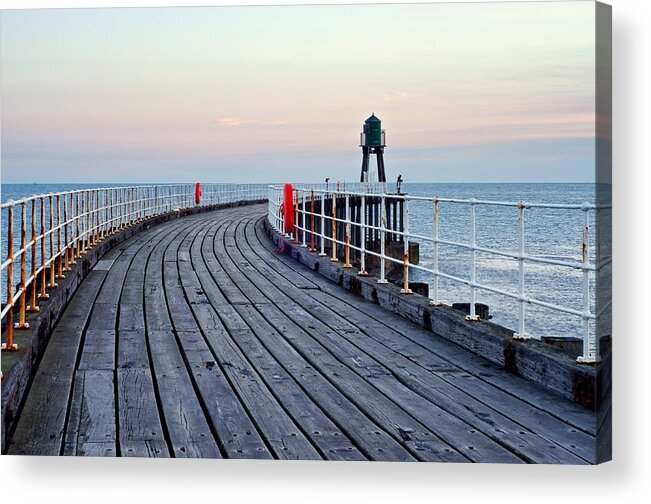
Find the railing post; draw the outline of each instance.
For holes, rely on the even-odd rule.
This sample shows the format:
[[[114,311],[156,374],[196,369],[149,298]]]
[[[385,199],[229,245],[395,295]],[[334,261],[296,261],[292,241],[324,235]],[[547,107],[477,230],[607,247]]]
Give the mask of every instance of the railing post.
[[[433,221],[434,230],[433,243],[433,261],[434,279],[431,299],[429,302],[430,306],[441,306],[442,304],[439,298],[439,200],[437,196],[434,200]]]
[[[377,283],[384,284],[388,283],[385,273],[385,248],[386,236],[385,238],[386,230],[386,221],[385,198],[385,193],[383,192],[381,196],[380,203],[380,272],[380,277]]]
[[[92,248],[95,244],[95,198],[96,190],[89,190],[89,203],[88,208],[89,216],[88,214],[89,224],[89,241],[88,248]]]
[[[100,192],[100,217],[99,240],[102,241],[108,234],[107,226],[108,222],[108,189],[103,190],[105,191]]]
[[[301,220],[302,224],[302,247],[307,247],[307,232],[306,234],[307,228],[306,217],[307,213],[306,200],[306,190],[302,188],[302,216]]]
[[[365,194],[361,194],[361,205],[360,228],[360,247],[361,251],[360,256],[360,269],[358,273],[359,276],[368,276],[368,272],[366,270],[365,258],[366,254],[366,228],[367,224],[366,215],[366,198]]]
[[[289,238],[289,235],[286,230],[285,215],[284,190],[280,189],[278,195],[279,213],[281,232],[285,238]],[[226,198],[230,204],[231,191],[225,191],[228,195]],[[280,209],[282,205],[282,211]]]
[[[276,203],[276,227],[279,233],[283,233],[284,229],[283,228],[283,223],[282,212],[280,209],[282,196],[281,195],[281,189],[277,188],[274,191],[274,199]],[[226,203],[226,197],[224,194],[224,189],[225,188],[221,187],[221,198],[224,203]]]
[[[596,334],[590,332],[590,322],[591,314],[590,310],[589,269],[589,252],[590,230],[590,220],[589,215],[590,203],[583,203],[582,209],[584,216],[584,220],[582,246],[582,281],[583,305],[582,316],[583,355],[577,358],[577,362],[584,363],[595,363],[601,360],[599,345],[599,340]]]
[[[476,301],[476,201],[474,198],[470,200],[471,210],[471,230],[470,267],[470,314],[466,318],[467,321],[479,321],[480,319],[476,313],[476,309],[475,305]]]
[[[518,331],[513,334],[513,339],[529,339],[529,335],[525,334],[525,305],[526,301],[525,294],[525,274],[524,270],[525,242],[525,224],[524,213],[526,208],[524,202],[520,201],[518,208],[518,294],[518,301],[519,305],[518,314]]]
[[[349,195],[350,194],[346,193],[345,200],[345,216],[346,220],[345,227],[345,259],[344,268],[348,269],[352,267],[350,260],[350,234],[351,230],[350,225],[350,204]]]
[[[94,244],[98,244],[100,240],[100,193],[99,189],[94,191],[95,209],[94,240]]]
[[[315,217],[314,213],[315,207],[314,209],[315,203],[314,191],[312,188],[311,193],[311,199],[310,222],[311,229],[310,238],[310,251],[315,253],[315,233],[314,235],[315,227]]]
[[[46,291],[46,286],[47,282],[46,275],[46,248],[45,225],[45,199],[42,195],[40,199],[40,240],[41,262],[41,275],[39,299],[48,299],[49,295]]]
[[[319,257],[326,257],[325,248],[325,206],[326,194],[322,192],[321,196],[320,211],[320,248]]]
[[[81,249],[82,245],[81,238],[80,221],[81,217],[80,206],[80,194],[78,191],[75,195],[75,223],[76,227],[75,248],[75,259],[79,259],[81,255]]]
[[[27,310],[28,312],[33,313],[37,312],[41,309],[37,305],[36,299],[37,297],[37,277],[36,270],[37,250],[36,227],[36,198],[34,197],[31,201],[31,240],[32,244],[31,251],[31,274],[30,305]]]
[[[94,246],[94,190],[88,190],[87,197],[87,250]]]
[[[20,250],[21,248],[20,275],[20,286],[21,294],[19,300],[19,320],[15,327],[17,329],[25,329],[29,328],[29,324],[25,321],[26,303],[26,253],[27,255],[26,246],[26,202],[22,200],[21,207],[21,243]]]
[[[8,262],[7,269],[7,280],[6,284],[7,296],[6,307],[8,305],[6,329],[5,334],[6,342],[1,345],[2,351],[18,351],[18,346],[13,341],[13,331],[14,327],[13,318],[13,308],[14,304],[13,299],[13,263],[14,259],[13,226],[13,203],[8,208],[7,237],[7,258]]]
[[[69,237],[68,228],[68,208],[66,195],[64,193],[63,198],[63,207],[64,215],[63,213],[64,223],[64,265],[63,270],[67,272],[71,270],[70,263],[70,252],[71,248],[68,242]]]
[[[299,200],[298,193],[298,189],[294,189],[294,229],[293,233],[294,243],[299,243],[299,213],[298,204]]]
[[[62,224],[61,217],[61,211],[60,196],[59,194],[56,195],[57,213],[57,258],[55,262],[57,263],[57,270],[56,279],[62,279],[66,277],[63,274],[63,259],[62,255],[61,232],[61,228]]]
[[[47,286],[49,288],[54,288],[59,285],[55,282],[55,264],[56,262],[54,250],[54,234],[53,215],[54,211],[53,204],[53,196],[49,194],[49,229],[48,231],[49,235],[50,255],[49,253],[50,271],[50,277],[49,282]]]
[[[79,213],[80,232],[79,237],[80,241],[79,254],[80,256],[86,253],[86,241],[87,237],[86,230],[87,223],[86,218],[86,191],[82,190],[79,194],[79,199],[78,204],[80,204],[81,213]]]
[[[404,206],[403,215],[403,287],[401,290],[401,294],[412,294],[413,292],[409,287],[409,242],[408,238],[409,234],[409,201],[405,198],[403,198],[403,204]]]
[[[336,231],[336,194],[337,193],[333,192],[332,197],[332,219],[331,234],[332,248],[331,257],[330,261],[334,263],[334,262],[338,262],[337,254]]]
[[[71,225],[70,234],[70,244],[69,259],[69,263],[73,265],[76,264],[76,242],[74,230],[74,225]],[[74,194],[71,191],[69,201],[69,215],[73,223],[76,219],[75,217],[76,215],[74,209]]]

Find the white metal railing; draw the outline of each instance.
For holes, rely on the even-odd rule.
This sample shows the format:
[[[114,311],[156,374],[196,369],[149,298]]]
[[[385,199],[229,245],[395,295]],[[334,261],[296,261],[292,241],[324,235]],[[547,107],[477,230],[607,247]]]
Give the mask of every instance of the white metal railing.
[[[337,184],[327,188],[322,185],[297,184],[293,186],[295,219],[292,235],[286,233],[283,206],[283,186],[271,185],[268,190],[268,220],[275,229],[298,243],[302,234],[302,245],[306,247],[309,235],[310,250],[315,251],[318,240],[320,255],[324,256],[326,243],[330,244],[333,261],[338,261],[337,248],[344,247],[345,267],[350,267],[349,249],[359,252],[360,269],[359,274],[366,275],[366,259],[369,255],[379,258],[379,283],[386,283],[385,263],[391,262],[403,265],[403,294],[409,294],[409,268],[425,272],[431,276],[430,305],[441,305],[439,280],[443,279],[467,286],[469,309],[468,321],[479,321],[475,305],[478,291],[486,291],[515,300],[518,304],[518,326],[513,338],[526,339],[530,337],[525,331],[527,306],[534,305],[580,318],[582,322],[581,336],[583,343],[583,354],[576,359],[580,362],[590,363],[600,361],[599,341],[589,324],[610,307],[610,299],[595,313],[591,312],[590,280],[596,269],[611,264],[611,257],[601,258],[598,266],[589,260],[591,211],[611,208],[587,203],[577,204],[554,204],[413,196],[402,194],[387,194],[383,184]],[[525,246],[525,218],[527,210],[536,208],[581,212],[583,216],[580,260],[558,259],[527,253]],[[581,289],[575,294],[580,300],[581,309],[550,302],[527,295],[525,266],[528,262],[558,266],[582,272]],[[477,242],[477,207],[511,207],[517,214],[517,250],[501,250],[497,248],[480,246]],[[512,291],[477,281],[477,252],[516,260],[518,265],[517,291]],[[440,207],[442,203],[468,206],[470,211],[470,234],[467,242],[444,239],[439,235]],[[440,269],[440,245],[469,251],[469,274],[467,279]],[[412,233],[409,229],[409,206],[415,202],[431,204],[432,235]],[[432,244],[433,266],[428,267],[410,262],[408,247],[410,240]],[[401,201],[404,211],[403,229],[394,229],[386,215],[386,199]],[[400,237],[404,246],[402,259],[387,254],[386,239],[388,235]],[[379,201],[380,218],[378,225],[367,222],[366,205],[370,200]],[[372,232],[380,234],[378,250],[368,250],[366,236]],[[355,205],[364,210],[358,213],[359,219],[350,220],[350,198],[357,198]],[[357,245],[350,244],[352,228],[358,228],[361,239]],[[345,205],[344,217],[336,217],[335,207],[341,204]],[[333,210],[328,214],[323,210],[328,206]],[[326,222],[332,233],[326,234]],[[316,214],[315,206],[321,208]]]
[[[194,183],[92,188],[36,195],[0,204],[2,224],[2,249],[4,260],[0,265],[4,302],[0,314],[4,332],[3,350],[19,350],[13,339],[13,329],[27,329],[26,313],[39,311],[37,299],[48,299],[48,290],[57,287],[57,283],[79,258],[103,239],[132,225],[161,214],[199,206],[262,200],[266,198],[267,184],[205,184],[200,187],[200,202],[195,201],[197,188]],[[18,210],[20,235],[19,240],[14,240],[16,209]],[[18,311],[18,322],[13,324],[14,311]]]

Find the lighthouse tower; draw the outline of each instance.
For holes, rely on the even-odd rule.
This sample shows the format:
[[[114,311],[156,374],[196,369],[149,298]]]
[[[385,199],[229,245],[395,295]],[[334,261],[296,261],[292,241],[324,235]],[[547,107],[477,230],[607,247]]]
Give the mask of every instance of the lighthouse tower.
[[[369,182],[369,161],[370,155],[375,154],[377,158],[378,182],[386,183],[386,176],[385,172],[383,154],[385,146],[385,132],[381,127],[381,121],[373,114],[364,122],[362,132],[360,135],[360,144],[363,156],[361,174],[360,182]]]

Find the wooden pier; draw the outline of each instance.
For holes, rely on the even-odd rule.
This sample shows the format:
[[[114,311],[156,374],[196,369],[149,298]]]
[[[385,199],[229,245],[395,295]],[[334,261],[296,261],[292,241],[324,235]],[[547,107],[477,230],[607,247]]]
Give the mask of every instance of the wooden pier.
[[[263,228],[266,205],[233,207],[189,216],[152,226],[105,253],[77,290],[53,332],[7,444],[8,454],[237,458],[593,464],[597,456],[595,412],[545,390],[344,289],[275,249]]]

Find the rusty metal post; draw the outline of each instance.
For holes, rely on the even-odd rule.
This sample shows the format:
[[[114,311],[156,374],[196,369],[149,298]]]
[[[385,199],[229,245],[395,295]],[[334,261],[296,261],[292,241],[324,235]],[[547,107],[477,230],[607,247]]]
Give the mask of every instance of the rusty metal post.
[[[333,192],[332,197],[332,206],[331,229],[331,240],[332,248],[331,257],[330,261],[334,263],[334,262],[338,262],[337,254],[336,231],[336,194],[337,193]]]
[[[319,257],[326,257],[325,248],[325,238],[326,240],[325,232],[326,234],[325,227],[325,206],[326,194],[322,193],[320,205],[320,238],[319,236],[320,244],[320,250]]]
[[[315,204],[314,191],[313,189],[311,192],[311,209],[310,213],[311,225],[310,251],[315,253],[315,237],[314,233],[315,229],[315,216],[314,212],[315,208],[314,209]]]
[[[141,189],[137,187],[138,188],[134,188],[134,223],[139,223],[142,219],[142,200]]]
[[[409,200],[405,198],[403,200],[403,236],[402,234],[403,242],[403,287],[401,290],[401,294],[412,294],[413,292],[409,287],[409,211]]]
[[[74,213],[73,211],[75,228],[74,247],[74,256],[75,262],[80,256],[80,225],[79,221],[80,217],[79,192],[76,192],[74,196]]]
[[[434,277],[432,289],[432,295],[429,302],[430,306],[441,306],[442,304],[439,298],[439,200],[437,196],[434,200],[433,223],[434,227],[433,240],[433,265]]]
[[[524,202],[520,200],[518,207],[518,295],[518,331],[513,334],[513,339],[529,339],[529,335],[525,334],[525,305],[526,301],[525,294],[525,273],[524,269],[525,247],[524,243],[525,237],[525,224],[524,213],[526,208]]]
[[[93,211],[91,215],[92,219],[91,226],[92,224],[92,245],[94,246],[98,243],[99,239],[99,191],[93,190],[91,194],[92,203]]]
[[[136,199],[134,196],[134,189],[130,187],[128,191],[129,211],[128,215],[129,219],[128,221],[130,226],[134,225],[135,220],[136,204]]]
[[[299,217],[298,203],[299,199],[298,194],[298,189],[294,189],[294,211],[295,215],[294,220],[294,231],[293,233],[294,243],[299,244],[299,236],[298,215]]]
[[[13,241],[13,205],[8,207],[7,242],[8,251],[7,256],[8,263],[7,268],[7,300],[6,304],[9,308],[7,312],[7,319],[5,335],[6,341],[0,348],[4,351],[18,351],[18,346],[13,341],[13,331],[14,327],[13,320],[13,270],[14,254],[13,250],[14,246]]]
[[[21,292],[19,300],[19,321],[15,325],[15,329],[25,329],[29,328],[29,324],[25,322],[26,300],[27,293],[26,290],[26,256],[27,252],[26,247],[26,201],[21,201],[21,243],[20,248],[21,252],[20,261],[20,286],[19,288]]]
[[[113,216],[113,189],[107,189],[106,200],[106,211],[107,225],[106,236],[109,236],[113,234],[114,225]]]
[[[96,242],[96,190],[90,190],[89,193],[89,248],[95,246]]]
[[[50,252],[49,256],[50,268],[50,275],[49,282],[47,286],[49,288],[54,288],[58,286],[55,280],[56,261],[54,247],[54,219],[53,215],[54,211],[53,204],[53,196],[49,194],[49,227],[48,231],[49,237],[49,244]]]
[[[360,256],[360,270],[358,273],[359,276],[368,276],[368,272],[366,270],[366,257],[366,228],[367,224],[366,219],[366,198],[365,194],[361,194],[361,202],[360,229],[360,247],[361,251]]]
[[[468,321],[479,321],[480,317],[476,313],[476,232],[476,199],[470,199],[471,213],[471,230],[470,265],[470,280],[469,284],[470,288],[470,313],[464,318]]]
[[[104,204],[103,203],[104,199],[103,197],[104,191],[97,189],[97,200],[96,207],[97,205],[96,214],[96,226],[97,244],[103,239],[105,222],[103,215]]]
[[[87,193],[87,250],[91,249],[94,245],[94,190],[89,189]]]
[[[117,216],[117,231],[124,229],[124,207],[123,207],[125,199],[124,198],[124,189],[116,189],[116,199],[115,203]]]
[[[60,195],[56,194],[57,214],[57,257],[55,261],[57,264],[57,270],[56,279],[62,279],[66,277],[63,274],[63,259],[62,255],[61,232],[62,223],[61,220],[61,214]]]
[[[65,220],[70,220],[71,222],[69,232],[70,230],[69,241],[69,264],[72,265],[76,264],[76,242],[74,230],[74,195],[71,191],[70,195],[67,216],[69,217]]]
[[[584,363],[598,363],[601,359],[599,345],[599,339],[596,333],[596,323],[595,326],[595,332],[591,333],[590,328],[591,313],[590,310],[590,275],[589,254],[590,232],[590,221],[589,214],[590,204],[586,202],[582,205],[582,210],[584,214],[584,221],[582,243],[582,291],[583,297],[582,302],[583,306],[582,313],[582,319],[583,325],[582,329],[583,335],[583,355],[577,358],[577,362]]]
[[[102,241],[107,235],[107,230],[108,220],[107,216],[108,210],[107,206],[108,196],[108,189],[103,190],[105,191],[98,190],[99,206],[98,204],[99,210],[98,224],[99,230],[99,240]]]
[[[381,196],[379,214],[380,212],[380,277],[376,283],[385,284],[389,283],[386,278],[385,267],[386,269],[385,261],[386,253],[385,255],[386,243],[386,213],[385,196],[384,191]]]
[[[88,235],[87,232],[87,191],[83,189],[80,194],[81,206],[81,212],[80,216],[81,224],[81,243],[80,256],[86,253]]]
[[[350,234],[351,230],[350,217],[350,205],[349,194],[347,193],[345,197],[345,219],[346,219],[344,231],[345,231],[345,262],[343,267],[347,269],[351,268],[352,266],[350,262]]]
[[[31,246],[31,269],[30,280],[31,284],[30,295],[30,304],[27,310],[30,313],[34,313],[39,311],[39,308],[36,303],[37,291],[36,256],[37,250],[36,227],[36,198],[34,197],[31,201]]]
[[[40,240],[41,262],[41,275],[39,299],[48,299],[49,295],[46,291],[46,286],[47,282],[46,275],[46,249],[45,226],[45,200],[43,196],[40,199]]]
[[[307,211],[306,196],[306,192],[303,188],[302,193],[302,210],[301,215],[302,215],[301,219],[302,227],[302,247],[307,248],[307,226],[306,219]]]
[[[68,208],[67,199],[65,194],[63,198],[63,202],[64,234],[64,265],[63,270],[67,272],[71,270],[70,263],[70,252],[71,248],[69,243],[68,222]]]

